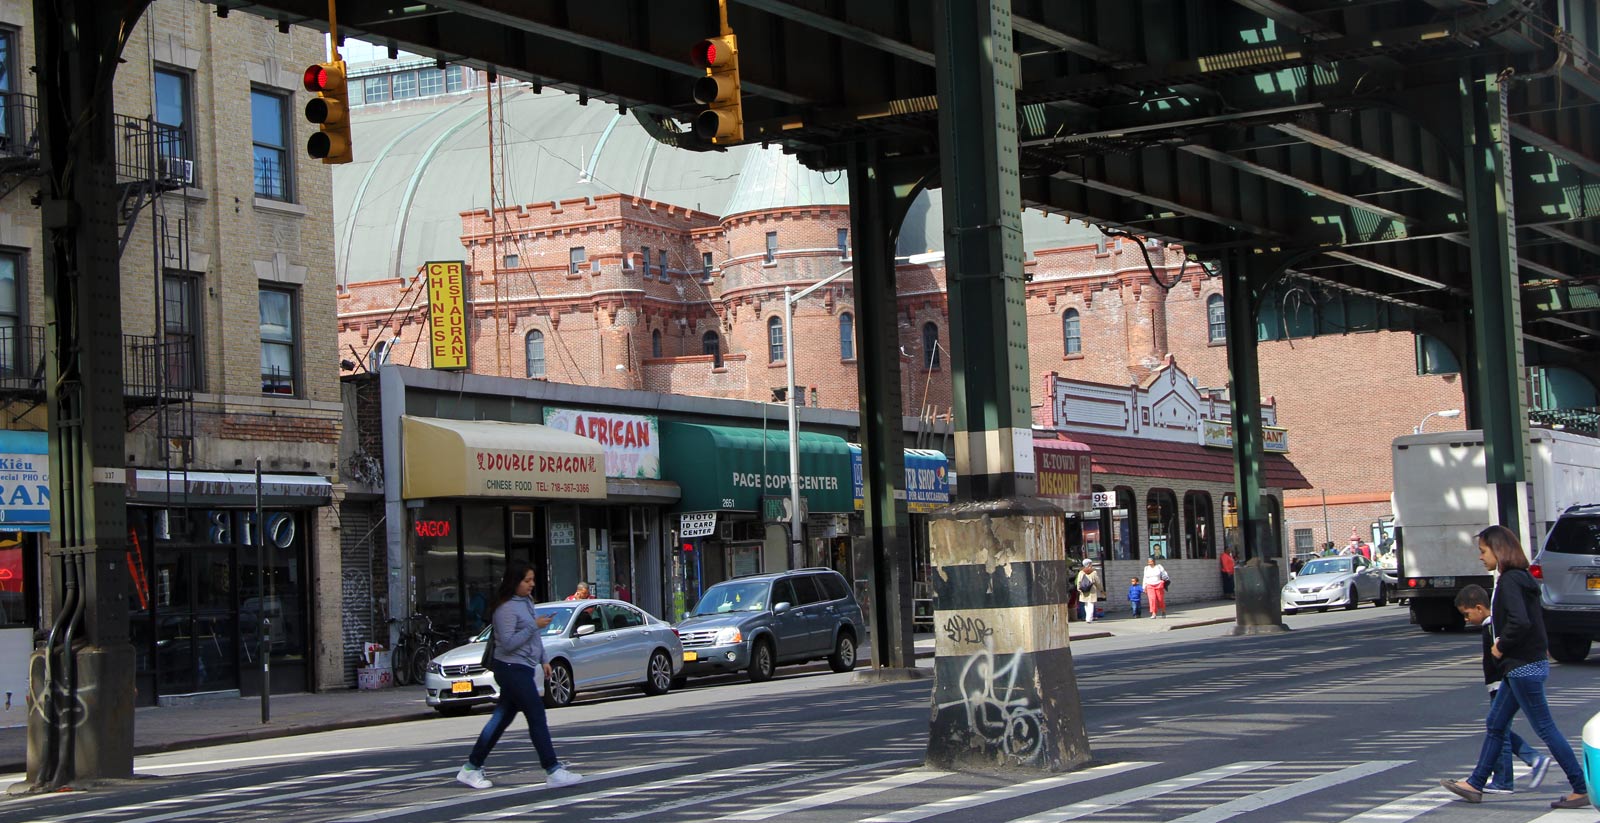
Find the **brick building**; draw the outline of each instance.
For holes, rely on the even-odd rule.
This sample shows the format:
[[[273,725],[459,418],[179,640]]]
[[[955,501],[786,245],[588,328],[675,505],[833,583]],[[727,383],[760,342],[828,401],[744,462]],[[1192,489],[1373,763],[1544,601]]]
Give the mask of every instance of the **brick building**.
[[[131,564],[129,586],[140,703],[195,692],[259,689],[257,625],[263,613],[274,621],[271,675],[278,692],[344,686],[341,630],[337,463],[341,415],[334,327],[330,173],[301,157],[308,127],[301,119],[300,71],[326,57],[322,34],[245,15],[217,16],[212,6],[186,0],[153,3],[127,41],[115,86],[117,185],[122,198],[121,265]],[[43,447],[43,260],[39,211],[30,201],[40,186],[35,101],[33,3],[0,1],[0,92],[5,95],[6,137],[0,149],[0,373],[9,451]],[[47,515],[0,539],[0,562],[19,556],[26,590],[4,602],[0,672],[26,676],[25,653],[41,623]],[[262,457],[270,569],[263,575],[254,555],[253,468]]]

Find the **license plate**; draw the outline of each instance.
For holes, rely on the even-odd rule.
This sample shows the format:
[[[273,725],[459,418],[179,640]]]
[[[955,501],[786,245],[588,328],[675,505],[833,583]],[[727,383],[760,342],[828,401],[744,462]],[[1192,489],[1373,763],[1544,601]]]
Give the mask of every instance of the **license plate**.
[[[456,681],[452,683],[451,690],[453,694],[473,693],[474,687],[472,681],[468,680]]]
[[[1452,576],[1447,576],[1445,577],[1438,577],[1434,578],[1434,586],[1441,588],[1450,588],[1456,586],[1456,578]]]
[[[1591,591],[1600,590],[1600,575],[1589,575],[1586,580],[1586,588]]]
[[[683,653],[683,658],[684,662],[693,662],[698,660],[698,652],[687,651]]]

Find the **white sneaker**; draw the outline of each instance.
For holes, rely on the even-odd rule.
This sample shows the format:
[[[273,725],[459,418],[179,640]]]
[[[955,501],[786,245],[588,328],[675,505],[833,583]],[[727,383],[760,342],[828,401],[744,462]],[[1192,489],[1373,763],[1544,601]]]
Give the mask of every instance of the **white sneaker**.
[[[469,766],[463,766],[456,776],[456,781],[460,783],[475,789],[487,789],[492,787],[492,782],[487,779],[482,769],[474,769]]]
[[[583,775],[568,770],[563,764],[547,774],[546,784],[551,787],[558,788],[577,784],[583,780]]]

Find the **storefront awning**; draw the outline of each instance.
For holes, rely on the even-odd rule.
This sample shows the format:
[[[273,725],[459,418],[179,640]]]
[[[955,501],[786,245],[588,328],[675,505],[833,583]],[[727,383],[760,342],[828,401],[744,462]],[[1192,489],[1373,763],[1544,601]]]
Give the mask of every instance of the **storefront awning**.
[[[949,503],[953,473],[949,470],[949,457],[938,450],[909,448],[904,450],[904,484],[901,488],[907,502],[907,513],[927,513]],[[860,446],[852,443],[849,447],[851,453],[854,506],[857,511],[864,509],[864,479]]]
[[[531,499],[605,499],[607,491],[603,448],[597,441],[542,425],[486,421],[468,421],[402,416],[402,496],[406,499],[462,497],[509,497]]]
[[[761,511],[761,497],[786,497],[789,493],[789,469],[788,432],[684,423],[668,423],[663,426],[663,476],[679,484],[683,496],[673,510],[686,512],[707,511]],[[798,435],[801,494],[811,513],[847,513],[853,511],[850,454],[843,438],[803,431]]]
[[[607,497],[617,502],[632,504],[675,504],[681,497],[681,490],[678,484],[674,482],[645,479],[611,477],[606,480]]]
[[[150,469],[138,469],[128,499],[130,503],[189,505],[248,505],[254,503],[256,492],[254,472],[167,471]],[[332,496],[332,484],[326,477],[314,475],[263,474],[261,487],[263,505],[279,507],[302,507],[328,505]]]

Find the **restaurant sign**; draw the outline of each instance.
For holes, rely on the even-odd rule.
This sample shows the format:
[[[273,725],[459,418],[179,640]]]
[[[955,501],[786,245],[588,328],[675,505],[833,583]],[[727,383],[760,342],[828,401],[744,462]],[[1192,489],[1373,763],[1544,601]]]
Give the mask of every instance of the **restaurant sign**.
[[[429,308],[429,349],[432,369],[468,369],[468,342],[463,270],[465,266],[461,261],[426,262]]]
[[[547,426],[594,440],[601,445],[605,455],[605,471],[607,478],[660,479],[659,430],[657,417],[555,408],[545,408],[544,417]]]
[[[1231,422],[1206,419],[1201,421],[1199,432],[1201,445],[1218,448],[1232,448],[1233,443]],[[1262,426],[1263,445],[1265,452],[1287,453],[1289,449],[1286,428],[1271,426]]]

